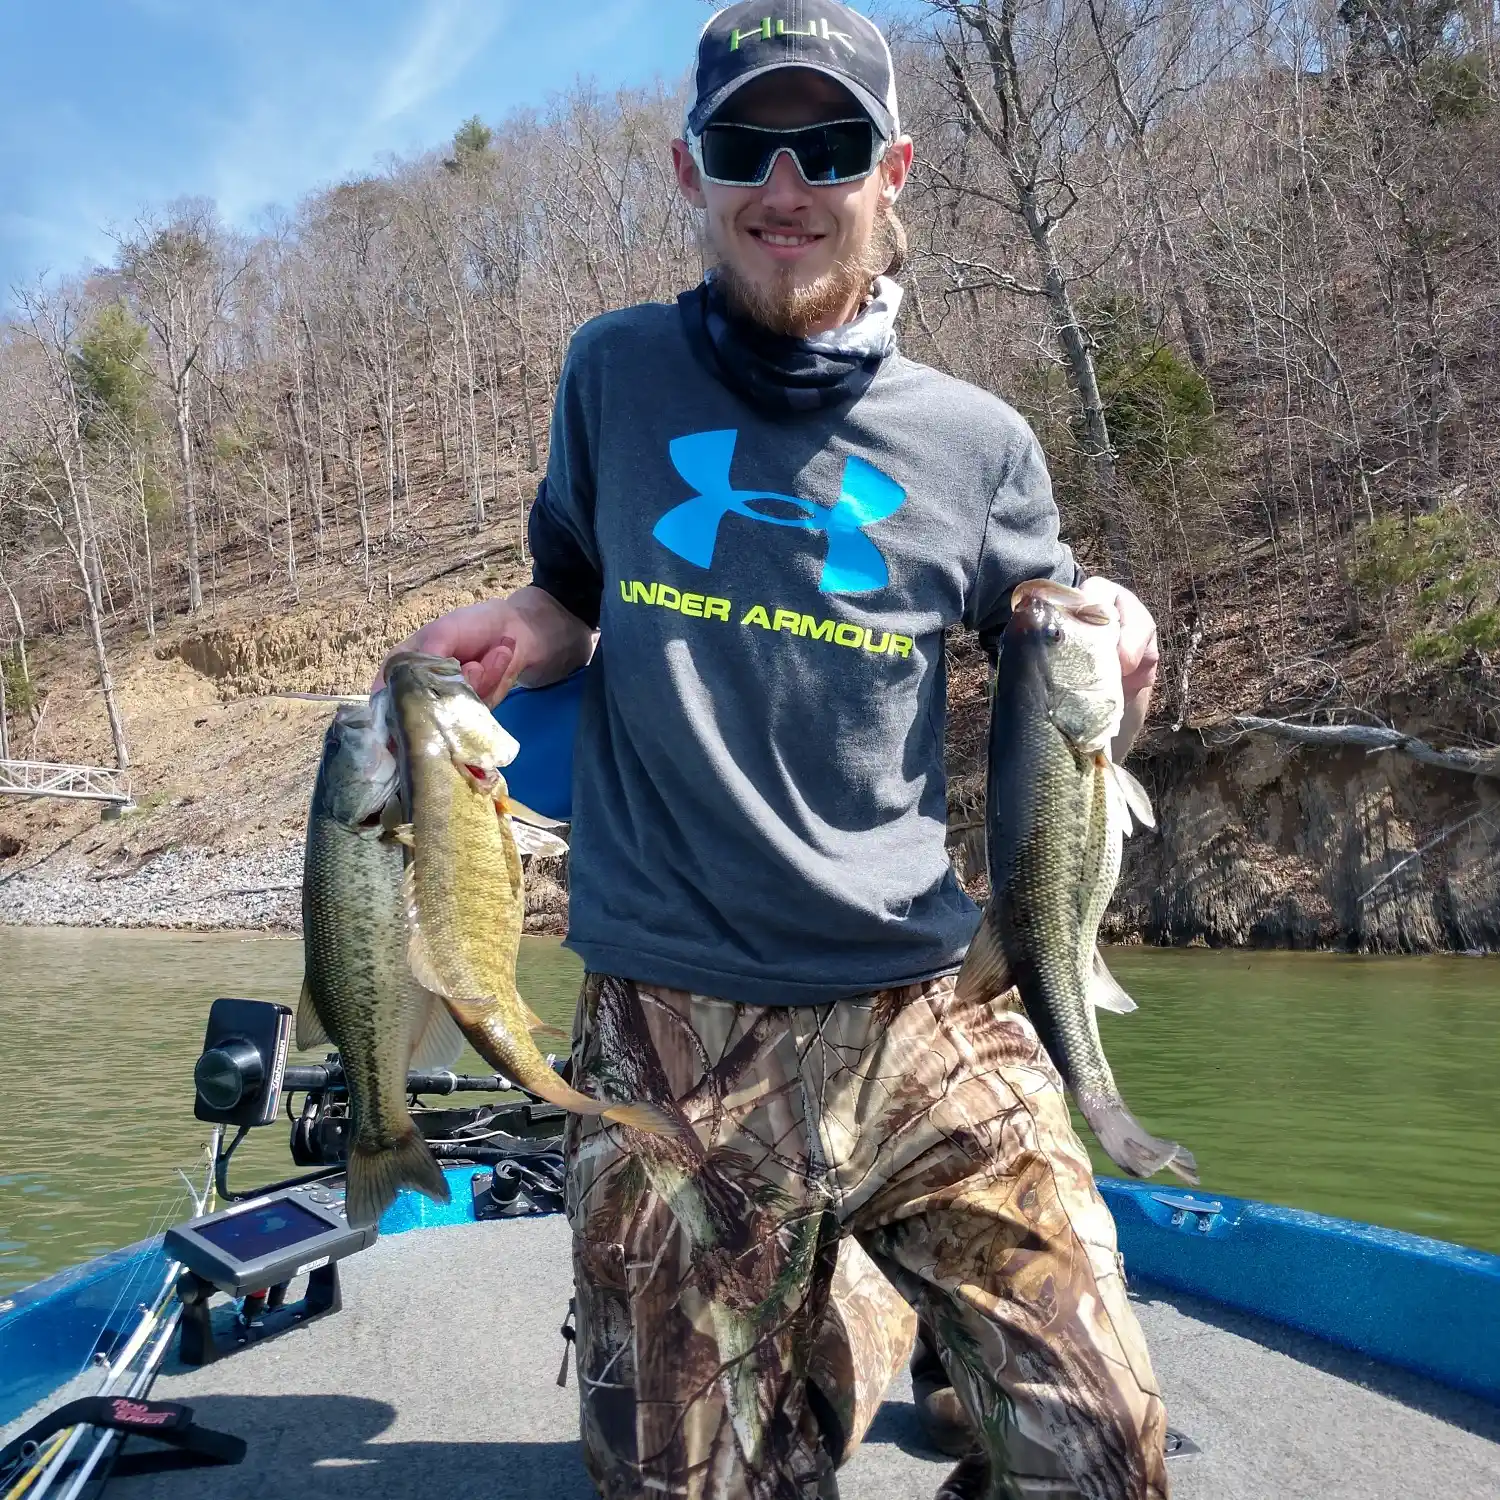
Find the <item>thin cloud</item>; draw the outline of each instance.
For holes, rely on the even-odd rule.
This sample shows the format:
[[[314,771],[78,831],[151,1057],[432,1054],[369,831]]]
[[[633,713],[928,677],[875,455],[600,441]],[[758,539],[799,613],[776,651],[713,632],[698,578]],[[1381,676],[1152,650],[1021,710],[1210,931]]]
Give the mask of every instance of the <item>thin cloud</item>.
[[[458,79],[504,21],[510,6],[493,3],[476,3],[472,0],[429,0],[411,36],[398,47],[396,59],[379,90],[370,124],[379,125],[403,116]]]
[[[243,222],[272,202],[288,203],[319,185],[368,168],[384,153],[424,143],[444,125],[425,117],[424,109],[461,78],[493,39],[512,7],[503,0],[428,0],[412,25],[376,31],[366,25],[357,46],[328,47],[324,36],[290,39],[281,27],[242,34],[238,41],[248,70],[241,96],[247,101],[238,116],[209,129],[221,141],[212,161],[213,194],[228,220]]]
[[[353,9],[343,0],[243,0],[231,5],[203,5],[200,0],[83,0],[102,22],[81,37],[59,18],[37,10],[19,40],[36,65],[16,73],[17,51],[9,58],[12,85],[0,107],[0,308],[8,285],[43,270],[66,273],[111,256],[110,230],[130,227],[138,213],[188,194],[212,198],[229,225],[252,230],[272,205],[291,208],[308,193],[445,141],[461,117],[477,112],[492,119],[591,74],[609,88],[659,67],[674,75],[682,68],[705,9],[697,0],[555,0],[551,6],[520,6],[513,0],[371,0]],[[30,86],[28,78],[49,76],[50,59],[68,44],[78,47],[78,66],[60,87]],[[130,76],[152,79],[144,93],[124,85]]]

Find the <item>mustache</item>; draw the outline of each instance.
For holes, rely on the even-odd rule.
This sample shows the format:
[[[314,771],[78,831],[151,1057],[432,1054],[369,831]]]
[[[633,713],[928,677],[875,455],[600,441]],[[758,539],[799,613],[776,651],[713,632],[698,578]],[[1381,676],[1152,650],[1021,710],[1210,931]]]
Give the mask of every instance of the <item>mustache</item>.
[[[811,284],[797,285],[795,267],[778,268],[767,285],[741,274],[722,247],[706,214],[699,215],[705,243],[712,253],[717,275],[732,313],[781,336],[801,338],[867,291],[877,275],[898,268],[904,260],[905,236],[888,201],[881,198],[870,235],[859,245],[837,258],[827,270]]]

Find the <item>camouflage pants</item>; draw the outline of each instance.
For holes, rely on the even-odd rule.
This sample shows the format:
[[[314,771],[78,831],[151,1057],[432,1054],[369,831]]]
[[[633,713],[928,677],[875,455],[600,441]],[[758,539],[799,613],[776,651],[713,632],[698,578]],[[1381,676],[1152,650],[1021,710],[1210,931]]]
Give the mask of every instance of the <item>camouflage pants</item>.
[[[939,1493],[942,1500],[1143,1500],[1166,1496],[1164,1412],[1138,1324],[1126,1298],[1112,1219],[1094,1186],[1088,1158],[1072,1127],[1060,1081],[1024,1015],[992,1002],[961,1007],[947,978],[819,1008],[758,1008],[591,975],[581,997],[573,1055],[574,1083],[603,1097],[652,1099],[693,1126],[681,1139],[654,1137],[570,1116],[567,1154],[577,1302],[577,1359],[586,1465],[604,1500],[652,1495],[700,1500],[832,1500],[836,1469],[858,1443],[911,1346],[917,1305],[936,1332],[944,1365],[981,1434],[983,1455],[960,1464]]]

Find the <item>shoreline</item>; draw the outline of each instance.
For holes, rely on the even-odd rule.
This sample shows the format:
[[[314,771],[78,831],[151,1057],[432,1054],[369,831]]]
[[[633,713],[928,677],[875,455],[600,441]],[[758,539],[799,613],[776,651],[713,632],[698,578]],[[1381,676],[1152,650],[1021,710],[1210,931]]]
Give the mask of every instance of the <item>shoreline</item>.
[[[84,857],[60,850],[27,869],[0,875],[0,928],[171,931],[295,939],[301,937],[302,840],[256,850],[217,850],[191,844],[153,851],[131,866],[107,859],[94,866]],[[1105,946],[1178,952],[1197,950],[1248,953],[1313,953],[1350,957],[1498,957],[1495,949],[1432,948],[1380,953],[1336,946],[1185,943],[1153,943],[1137,930],[1100,935]],[[566,891],[543,865],[528,882],[527,936],[562,937],[566,924]]]
[[[111,869],[108,861],[96,868],[77,856],[60,862],[56,855],[0,881],[0,927],[121,928],[231,932],[293,936],[300,934],[303,845],[299,842],[261,850],[216,851],[197,847],[169,847],[131,866]]]
[[[29,868],[0,876],[0,927],[105,930],[195,931],[295,938],[302,934],[303,840],[257,849],[216,850],[198,845],[172,846],[133,860],[105,859],[91,865],[85,857],[60,850]],[[565,927],[566,894],[545,865],[528,878],[526,935],[560,937]]]

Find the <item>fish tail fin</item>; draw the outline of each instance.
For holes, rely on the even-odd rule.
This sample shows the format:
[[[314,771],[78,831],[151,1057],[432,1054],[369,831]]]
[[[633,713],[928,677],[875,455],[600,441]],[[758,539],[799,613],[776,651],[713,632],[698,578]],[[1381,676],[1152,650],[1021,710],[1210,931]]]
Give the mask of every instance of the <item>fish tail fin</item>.
[[[1164,1169],[1169,1169],[1178,1177],[1191,1185],[1197,1185],[1199,1181],[1196,1161],[1192,1153],[1180,1144],[1153,1136],[1143,1127],[1121,1100],[1087,1102],[1080,1098],[1080,1108],[1109,1158],[1133,1177],[1147,1178]]]
[[[394,1200],[402,1187],[411,1187],[439,1203],[450,1202],[450,1190],[442,1170],[421,1134],[413,1127],[410,1133],[391,1146],[369,1146],[356,1141],[349,1151],[345,1205],[346,1218],[353,1228],[374,1225]]]
[[[671,1116],[655,1106],[641,1102],[631,1104],[610,1106],[602,1111],[602,1118],[649,1134],[664,1135],[681,1134],[681,1127]]]
[[[955,996],[962,1003],[996,998],[1012,987],[1013,982],[994,919],[986,908],[955,983]]]

